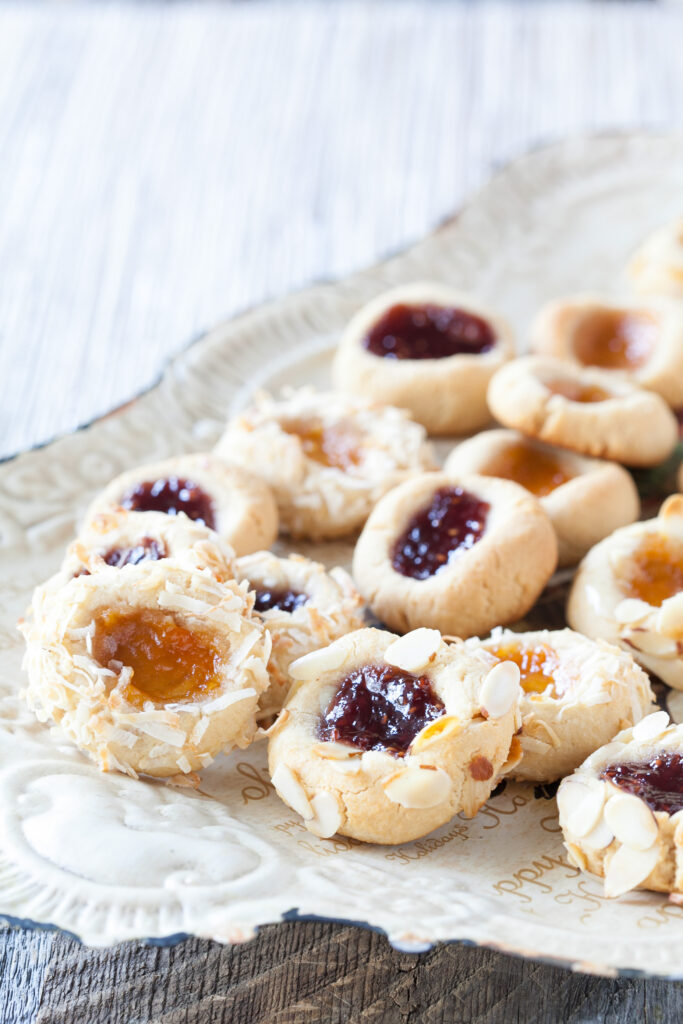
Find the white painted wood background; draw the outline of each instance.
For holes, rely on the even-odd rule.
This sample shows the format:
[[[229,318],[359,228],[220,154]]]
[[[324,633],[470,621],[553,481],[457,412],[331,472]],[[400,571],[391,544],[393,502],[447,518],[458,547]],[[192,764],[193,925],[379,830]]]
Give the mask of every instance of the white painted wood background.
[[[540,142],[571,133],[617,128],[683,125],[683,11],[654,4],[447,4],[446,3],[295,3],[128,5],[15,4],[0,7],[0,455],[46,439],[124,400],[155,378],[164,360],[198,331],[233,312],[321,277],[341,275],[415,239],[448,215],[495,165]]]

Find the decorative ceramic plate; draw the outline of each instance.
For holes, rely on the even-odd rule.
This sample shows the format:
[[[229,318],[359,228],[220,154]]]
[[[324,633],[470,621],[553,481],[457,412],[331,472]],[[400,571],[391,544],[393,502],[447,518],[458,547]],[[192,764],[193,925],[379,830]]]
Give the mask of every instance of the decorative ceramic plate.
[[[55,731],[39,726],[20,699],[22,646],[15,625],[35,584],[53,572],[87,502],[112,476],[138,463],[212,446],[227,415],[256,387],[326,381],[336,334],[359,305],[389,285],[429,277],[475,291],[512,319],[523,342],[530,317],[540,302],[563,292],[588,288],[619,290],[624,259],[647,232],[680,212],[683,192],[683,137],[630,136],[564,142],[527,156],[503,171],[453,220],[408,252],[337,284],[321,285],[244,315],[212,331],[173,362],[154,389],[87,428],[8,461],[0,467],[0,910],[7,918],[60,927],[97,946],[134,938],[163,939],[186,933],[232,942],[248,939],[259,925],[298,915],[355,921],[384,931],[399,948],[419,950],[441,940],[463,940],[604,974],[624,970],[682,977],[683,909],[660,896],[639,891],[611,902],[603,897],[601,883],[567,864],[553,797],[543,788],[508,783],[472,821],[456,818],[427,838],[396,847],[372,847],[342,838],[320,840],[303,829],[298,819],[275,795],[267,775],[263,743],[219,760],[204,773],[199,792],[99,772]],[[552,627],[562,622],[562,586],[547,591],[532,620]],[[302,545],[301,550],[329,562],[349,563],[350,545]]]

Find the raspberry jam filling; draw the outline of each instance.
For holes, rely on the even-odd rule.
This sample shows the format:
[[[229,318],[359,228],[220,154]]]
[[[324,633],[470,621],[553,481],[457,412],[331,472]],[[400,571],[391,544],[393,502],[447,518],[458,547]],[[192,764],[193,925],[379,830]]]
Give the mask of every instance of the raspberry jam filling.
[[[635,369],[645,364],[652,353],[657,340],[658,326],[654,317],[644,312],[625,313],[615,310],[595,312],[583,319],[578,326],[573,336],[573,347],[576,357],[585,365],[592,365],[612,370]]]
[[[310,598],[307,594],[283,587],[284,588],[256,588],[254,608],[255,612],[263,612],[273,609],[291,613],[308,602]]]
[[[477,355],[490,351],[495,345],[496,337],[491,325],[484,319],[461,309],[430,304],[418,305],[397,304],[389,309],[374,325],[363,340],[364,347],[376,356],[394,359],[439,359],[461,354]]]
[[[655,607],[660,607],[664,601],[683,590],[683,544],[679,541],[673,540],[656,533],[647,534],[634,553],[625,560],[620,570],[620,588],[627,597],[640,599]]]
[[[568,689],[569,681],[558,678],[559,659],[555,650],[546,644],[540,643],[532,647],[527,647],[520,644],[508,643],[487,649],[501,661],[512,661],[517,664],[520,670],[520,683],[524,692],[528,694],[540,694],[553,698],[561,697]]]
[[[560,395],[574,402],[585,404],[601,402],[612,397],[608,391],[598,385],[585,384],[570,378],[559,378],[544,382],[545,386],[551,393]]]
[[[142,562],[161,560],[168,556],[165,549],[160,541],[144,536],[137,544],[126,547],[114,548],[107,552],[103,557],[107,565],[119,568],[129,565],[136,565]]]
[[[93,644],[93,657],[104,667],[113,669],[119,673],[127,667],[133,670],[130,680],[123,688],[123,697],[140,709],[146,700],[160,703],[181,702],[186,703],[207,697],[221,687],[221,656],[215,642],[176,623],[172,615],[150,610],[123,613],[112,610],[104,613],[97,619]]]
[[[435,491],[429,504],[413,516],[405,530],[396,541],[392,553],[392,566],[399,574],[419,580],[428,578],[447,566],[449,562],[472,547],[483,536],[490,505],[459,487],[452,488],[444,487]]]
[[[560,459],[521,441],[503,448],[489,462],[483,471],[484,475],[507,479],[519,484],[538,497],[543,497],[571,479],[573,475]]]
[[[183,512],[191,519],[214,529],[215,519],[212,502],[207,494],[194,482],[174,476],[141,483],[129,489],[122,497],[120,503],[123,508],[135,511],[159,511],[172,516]]]
[[[423,727],[443,714],[446,706],[435,694],[428,678],[424,676],[419,677],[391,666],[369,664],[356,669],[342,680],[333,699],[319,720],[318,735],[322,740],[344,742],[364,751],[375,750],[386,751],[395,756],[403,756]]]
[[[662,811],[672,815],[683,808],[683,757],[677,753],[662,753],[654,756],[647,762],[608,765],[600,774],[600,778],[611,782],[618,787],[641,798],[653,811]]]
[[[326,427],[319,423],[311,421],[282,425],[285,432],[297,436],[301,441],[304,455],[317,463],[346,471],[359,464],[358,437],[351,428],[341,423]]]

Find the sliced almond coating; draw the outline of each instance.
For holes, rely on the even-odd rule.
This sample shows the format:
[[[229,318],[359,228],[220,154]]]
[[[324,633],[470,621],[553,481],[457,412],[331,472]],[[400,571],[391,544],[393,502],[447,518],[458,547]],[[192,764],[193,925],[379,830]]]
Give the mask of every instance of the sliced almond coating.
[[[644,620],[652,613],[653,609],[651,605],[641,599],[631,598],[627,598],[618,603],[614,610],[614,616],[617,623],[626,625],[640,622]]]
[[[570,778],[563,781],[558,791],[557,799],[562,827],[569,833],[580,838],[591,832],[599,822],[606,796],[606,786],[599,780],[587,777],[583,779]]]
[[[587,847],[593,850],[598,850],[603,849],[609,845],[615,837],[605,821],[604,816],[599,819],[597,824],[587,835],[582,838],[582,844]]]
[[[437,740],[444,738],[453,734],[461,729],[462,724],[459,718],[453,715],[444,715],[434,721],[427,724],[417,735],[413,741],[410,748],[411,753],[415,753]]]
[[[314,795],[310,802],[313,812],[313,817],[307,820],[306,827],[312,832],[321,838],[330,838],[336,834],[342,823],[342,816],[336,798],[327,791],[321,791]]]
[[[612,796],[606,804],[604,814],[606,823],[620,842],[633,850],[642,851],[649,849],[656,842],[658,831],[657,823],[651,810],[641,799],[634,795],[624,793]]]
[[[317,744],[311,748],[312,752],[323,759],[338,760],[346,760],[352,758],[360,759],[362,752],[349,745],[335,741],[323,742]]]
[[[385,794],[390,801],[406,808],[415,809],[423,809],[433,807],[446,801],[450,795],[452,784],[449,775],[439,767],[411,765],[396,773],[382,784]]]
[[[314,679],[326,672],[340,667],[345,660],[347,652],[341,644],[333,644],[328,647],[313,651],[292,662],[288,669],[290,677],[297,681],[306,681]]]
[[[604,889],[606,897],[617,897],[637,887],[649,876],[656,866],[659,854],[658,848],[654,846],[646,850],[637,850],[623,845],[614,854],[605,873],[605,880]]]
[[[664,601],[658,613],[656,623],[656,627],[659,632],[669,637],[679,637],[683,632],[683,593],[679,593]]]
[[[481,706],[489,718],[496,718],[504,717],[514,706],[520,697],[520,668],[512,661],[503,661],[494,666],[487,675],[482,686],[481,695]]]
[[[385,652],[384,657],[385,662],[404,671],[411,672],[418,672],[426,666],[437,652],[441,642],[441,635],[439,631],[422,627],[408,633],[391,643]]]
[[[622,635],[624,640],[643,653],[658,657],[669,658],[677,655],[677,643],[672,639],[647,630],[630,630]]]
[[[286,764],[280,764],[273,773],[272,782],[283,801],[306,820],[310,820],[314,815],[314,811],[303,787],[294,772]]]
[[[632,728],[632,738],[636,741],[641,742],[653,739],[660,735],[669,726],[669,714],[665,711],[661,710],[648,715],[640,721]]]

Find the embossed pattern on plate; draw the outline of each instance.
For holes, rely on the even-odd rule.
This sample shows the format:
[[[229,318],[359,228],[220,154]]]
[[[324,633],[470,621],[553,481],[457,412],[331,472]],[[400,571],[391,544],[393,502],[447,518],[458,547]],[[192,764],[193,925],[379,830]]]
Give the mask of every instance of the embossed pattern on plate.
[[[558,293],[582,289],[622,290],[621,269],[628,253],[648,230],[679,213],[683,185],[683,139],[663,136],[623,136],[565,142],[524,157],[500,174],[454,220],[404,254],[337,284],[321,285],[249,313],[210,332],[170,365],[156,388],[84,430],[0,465],[0,914],[62,927],[94,945],[188,933],[232,942],[248,938],[256,927],[290,913],[359,921],[385,930],[396,945],[417,950],[440,940],[465,940],[608,974],[624,969],[679,977],[683,910],[657,895],[637,892],[614,902],[603,899],[601,883],[568,865],[561,842],[554,799],[538,788],[509,784],[471,822],[457,818],[427,838],[395,848],[370,847],[342,838],[319,840],[273,795],[262,744],[221,759],[205,772],[199,793],[100,773],[54,732],[38,725],[20,700],[22,644],[14,626],[35,584],[55,569],[77,519],[93,494],[117,473],[138,463],[212,445],[228,412],[242,404],[252,387],[325,382],[335,335],[360,304],[389,285],[421,278],[436,278],[477,292],[512,319],[521,340],[536,305]],[[329,562],[349,562],[349,544],[301,545],[298,549]],[[556,625],[557,601],[546,599],[535,619]]]

